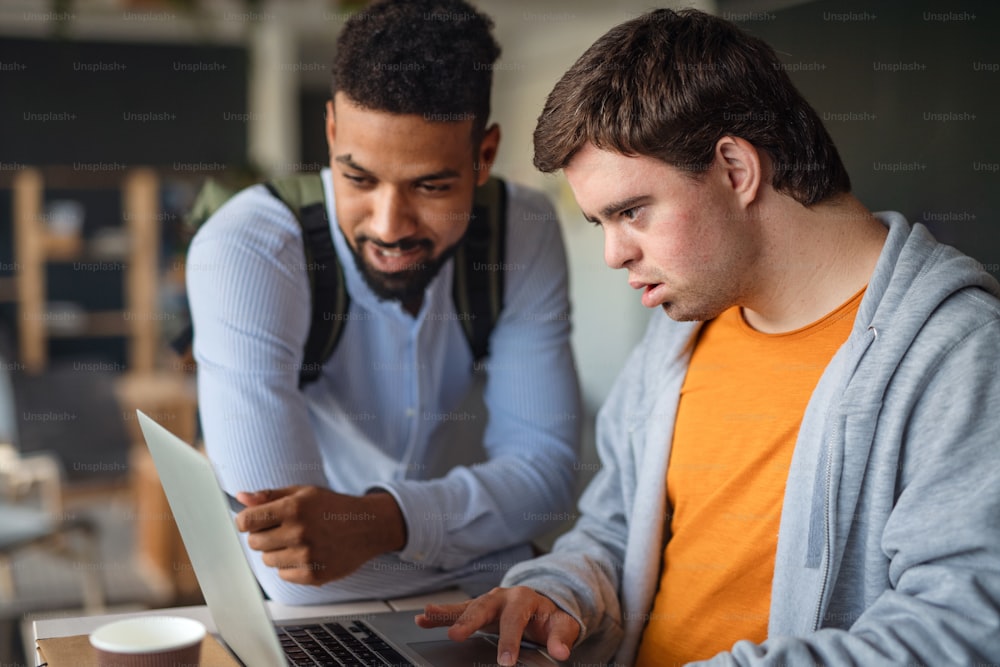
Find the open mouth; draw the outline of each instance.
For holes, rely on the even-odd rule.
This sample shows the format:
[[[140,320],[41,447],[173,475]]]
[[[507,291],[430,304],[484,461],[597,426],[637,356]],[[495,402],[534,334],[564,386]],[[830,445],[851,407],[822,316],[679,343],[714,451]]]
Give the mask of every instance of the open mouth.
[[[424,266],[428,253],[427,245],[422,243],[415,243],[401,244],[391,247],[386,247],[373,243],[366,243],[364,252],[370,266],[377,271],[384,273],[395,273],[403,271],[418,270]]]
[[[666,286],[662,283],[645,285],[641,300],[644,306],[648,308],[654,308],[658,306],[665,297]]]
[[[648,308],[655,308],[668,299],[666,283],[647,283],[637,280],[630,280],[629,285],[635,289],[642,289],[641,301],[644,306]]]

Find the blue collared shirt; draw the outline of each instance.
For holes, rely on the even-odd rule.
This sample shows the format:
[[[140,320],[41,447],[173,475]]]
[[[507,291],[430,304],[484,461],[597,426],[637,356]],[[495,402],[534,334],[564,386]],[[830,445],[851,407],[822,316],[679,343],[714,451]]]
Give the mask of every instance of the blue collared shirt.
[[[452,300],[452,260],[428,286],[420,313],[413,317],[395,301],[380,301],[363,280],[336,221],[329,169],[322,174],[334,241],[351,300],[340,342],[317,381],[300,391],[297,380],[312,312],[300,228],[289,211],[260,185],[234,196],[196,235],[188,255],[187,280],[195,337],[200,413],[207,449],[225,491],[232,493],[307,483],[354,495],[384,488],[396,498],[406,521],[408,540],[403,552],[377,557],[352,576],[318,587],[289,584],[262,563],[260,553],[247,550],[259,581],[272,598],[292,605],[406,595],[471,581],[492,584],[511,563],[529,555],[526,543],[568,518],[573,499],[580,407],[576,374],[569,343],[570,328],[566,258],[557,218],[547,200],[537,192],[509,185],[505,278],[504,309],[490,340],[490,356],[475,365],[486,372],[481,394],[489,416],[469,403],[476,386],[472,356]]]

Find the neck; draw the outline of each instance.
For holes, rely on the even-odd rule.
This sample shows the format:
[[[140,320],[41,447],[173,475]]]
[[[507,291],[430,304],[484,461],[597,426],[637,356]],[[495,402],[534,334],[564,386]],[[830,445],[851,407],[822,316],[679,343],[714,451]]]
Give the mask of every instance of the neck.
[[[766,333],[777,333],[795,330],[818,320],[838,307],[867,285],[874,270],[887,233],[886,229],[853,195],[842,195],[830,201],[807,208],[784,196],[772,194],[761,215],[763,240],[761,256],[755,267],[753,283],[742,305],[745,319],[753,328]]]
[[[423,295],[421,294],[401,301],[402,308],[415,318],[420,312],[423,302]]]

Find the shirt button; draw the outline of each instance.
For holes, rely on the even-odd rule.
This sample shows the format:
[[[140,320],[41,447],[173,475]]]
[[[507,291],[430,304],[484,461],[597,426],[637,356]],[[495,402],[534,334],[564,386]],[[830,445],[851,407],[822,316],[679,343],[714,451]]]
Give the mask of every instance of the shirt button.
[[[413,408],[411,407],[406,409],[405,414],[407,417],[411,417],[415,416],[416,412],[417,411]]]

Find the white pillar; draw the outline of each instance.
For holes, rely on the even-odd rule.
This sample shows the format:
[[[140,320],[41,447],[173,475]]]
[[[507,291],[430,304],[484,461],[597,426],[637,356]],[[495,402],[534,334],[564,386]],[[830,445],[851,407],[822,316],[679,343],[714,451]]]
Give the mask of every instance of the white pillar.
[[[249,26],[249,67],[248,134],[248,152],[251,162],[270,176],[274,176],[294,172],[299,161],[299,92],[298,53],[294,30],[270,12]]]

